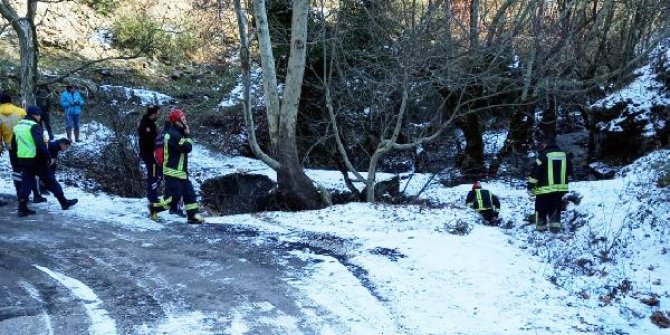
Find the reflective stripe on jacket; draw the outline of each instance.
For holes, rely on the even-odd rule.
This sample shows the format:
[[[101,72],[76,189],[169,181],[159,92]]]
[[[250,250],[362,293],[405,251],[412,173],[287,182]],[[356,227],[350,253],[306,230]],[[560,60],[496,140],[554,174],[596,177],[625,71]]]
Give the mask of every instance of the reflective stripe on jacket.
[[[558,192],[569,192],[568,182],[568,178],[572,173],[572,167],[571,162],[567,154],[556,146],[551,146],[541,154],[537,159],[532,172],[528,180],[529,189],[536,195],[548,194]]]
[[[180,130],[172,126],[166,127],[164,137],[164,151],[163,172],[164,176],[180,179],[188,179],[188,155],[191,151],[193,142],[191,138],[182,134]]]
[[[466,204],[470,205],[474,209],[478,211],[493,210],[494,212],[498,212],[500,208],[500,203],[497,197],[493,193],[488,190],[482,189],[476,189],[469,192],[466,200]]]

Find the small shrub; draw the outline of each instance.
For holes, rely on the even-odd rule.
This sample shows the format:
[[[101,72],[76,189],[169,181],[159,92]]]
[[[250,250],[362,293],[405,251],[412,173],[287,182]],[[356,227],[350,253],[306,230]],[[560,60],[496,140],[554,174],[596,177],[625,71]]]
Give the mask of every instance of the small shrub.
[[[190,52],[198,47],[198,41],[190,28],[176,24],[168,25],[141,13],[131,16],[123,17],[116,21],[112,29],[113,33],[113,45],[118,48],[126,50],[133,54],[142,55],[150,57],[157,57],[163,60],[171,62],[180,62],[185,60],[190,56]]]
[[[118,4],[118,0],[84,0],[83,3],[89,7],[93,9],[99,14],[105,16],[109,16],[114,10]]]
[[[657,185],[662,188],[664,188],[670,186],[670,162],[666,162],[663,166],[660,167],[660,171],[661,171],[657,180]]]

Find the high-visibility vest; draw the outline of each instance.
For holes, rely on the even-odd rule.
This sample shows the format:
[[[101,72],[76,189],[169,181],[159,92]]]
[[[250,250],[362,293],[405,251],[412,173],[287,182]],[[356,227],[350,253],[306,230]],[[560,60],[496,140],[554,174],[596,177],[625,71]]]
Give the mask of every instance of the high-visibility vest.
[[[16,149],[18,158],[31,159],[36,157],[37,153],[37,147],[31,132],[31,128],[38,123],[32,120],[22,119],[13,129],[17,147]]]
[[[540,180],[529,178],[529,182],[534,183],[537,185],[534,189],[534,194],[539,195],[557,192],[568,192],[569,190],[567,175],[567,156],[565,152],[558,151],[554,152],[548,152],[546,155],[546,176]]]
[[[493,194],[487,190],[475,189],[475,210],[479,211],[483,211],[491,209],[496,210],[493,199]]]

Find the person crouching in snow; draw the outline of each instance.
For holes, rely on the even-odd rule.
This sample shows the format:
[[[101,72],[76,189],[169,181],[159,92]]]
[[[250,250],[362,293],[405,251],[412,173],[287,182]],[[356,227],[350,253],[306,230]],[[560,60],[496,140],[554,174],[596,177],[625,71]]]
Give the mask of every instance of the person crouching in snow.
[[[477,181],[473,184],[472,189],[468,194],[466,198],[466,204],[470,206],[481,214],[488,224],[497,226],[499,223],[498,215],[499,217],[500,203],[498,197],[494,195],[491,191],[482,188],[480,182]]]
[[[40,124],[42,111],[36,106],[31,106],[27,108],[27,116],[14,127],[11,143],[12,151],[9,153],[14,156],[18,163],[21,170],[22,176],[21,188],[19,194],[18,216],[22,217],[36,213],[27,207],[28,201],[28,197],[32,190],[36,182],[36,176],[43,180],[48,190],[53,193],[58,200],[63,210],[66,210],[75,205],[78,201],[77,199],[66,199],[63,192],[62,188],[49,169],[55,162],[50,153],[46,144],[43,140],[43,130]]]
[[[168,121],[165,126],[164,133],[163,171],[165,184],[165,195],[161,208],[152,208],[152,210],[157,212],[169,209],[173,201],[178,201],[181,197],[184,202],[184,207],[187,213],[187,223],[194,224],[199,224],[204,223],[204,219],[198,213],[199,206],[197,202],[197,198],[192,184],[189,179],[188,166],[188,154],[193,150],[193,142],[191,138],[191,132],[186,119],[186,115],[181,109],[172,109],[168,116]]]

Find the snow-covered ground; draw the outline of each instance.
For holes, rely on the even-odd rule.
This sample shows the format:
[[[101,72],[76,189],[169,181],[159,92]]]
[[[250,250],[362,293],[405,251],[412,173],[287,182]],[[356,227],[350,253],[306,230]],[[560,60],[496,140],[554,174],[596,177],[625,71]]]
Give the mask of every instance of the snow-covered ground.
[[[322,210],[296,213],[279,212],[207,218],[209,223],[242,227],[258,231],[257,239],[276,239],[282,243],[303,246],[292,253],[292,257],[308,262],[309,267],[297,269],[282,279],[303,292],[296,304],[313,315],[312,324],[323,324],[323,334],[669,334],[650,322],[649,316],[656,310],[669,310],[666,300],[670,298],[670,234],[670,190],[658,188],[655,183],[661,164],[666,164],[670,151],[657,151],[624,168],[615,180],[572,183],[572,189],[582,202],[568,206],[564,222],[569,230],[558,235],[537,233],[525,219],[533,210],[533,203],[520,182],[512,183],[497,182],[484,185],[498,195],[503,203],[502,216],[509,229],[483,226],[476,213],[463,205],[469,185],[446,188],[435,182],[420,197],[439,203],[439,208],[355,203],[330,207]],[[63,213],[54,202],[33,206],[67,216],[100,220],[132,229],[161,230],[165,225],[182,224],[183,219],[166,215],[162,224],[147,219],[145,200],[120,198],[104,194],[93,194],[66,186],[66,195],[80,198],[80,204]],[[197,145],[191,159],[194,178],[199,183],[212,176],[244,170],[276,177],[266,166],[252,159],[219,155]],[[332,187],[345,187],[337,171],[308,171],[311,177]],[[11,191],[7,154],[0,157],[1,189]],[[416,174],[407,188],[408,193],[416,193],[430,177]],[[660,301],[660,307],[649,307],[639,300],[656,296]],[[81,147],[96,151],[98,139],[92,136]],[[336,327],[320,319],[325,313],[340,321]],[[235,315],[239,325],[253,323],[241,312]],[[223,333],[245,333],[243,326]]]
[[[115,94],[120,97],[122,97],[126,100],[143,106],[154,105],[158,105],[160,106],[170,104],[175,102],[174,98],[165,94],[155,91],[142,88],[132,88],[120,86],[107,85],[103,85],[99,87],[102,92],[110,95]]]
[[[670,41],[665,41],[654,50],[650,56],[652,60],[649,64],[637,69],[634,74],[636,77],[630,84],[600,100],[591,105],[591,108],[612,108],[618,104],[623,104],[626,106],[618,117],[608,122],[602,122],[597,125],[600,130],[611,132],[623,132],[622,126],[627,120],[631,119],[638,123],[649,122],[645,125],[644,132],[641,134],[646,137],[652,137],[656,135],[657,130],[666,127],[665,120],[654,117],[652,109],[656,106],[666,106],[670,105],[670,95],[667,90],[666,86],[658,76],[657,72],[658,62],[663,54],[665,59],[670,59],[670,48],[665,45],[670,45]]]

